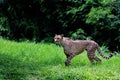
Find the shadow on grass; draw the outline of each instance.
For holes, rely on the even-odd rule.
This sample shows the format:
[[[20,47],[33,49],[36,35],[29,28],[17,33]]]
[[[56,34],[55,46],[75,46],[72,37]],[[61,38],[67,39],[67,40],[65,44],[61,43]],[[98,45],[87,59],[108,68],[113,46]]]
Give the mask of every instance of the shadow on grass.
[[[40,62],[36,62],[32,61],[32,62],[28,60],[24,61],[21,60],[21,56],[20,55],[15,57],[12,56],[8,54],[1,54],[0,52],[0,79],[5,80],[29,80],[32,76],[36,77],[34,79],[39,79],[39,77],[37,77],[42,72],[40,71],[44,68],[47,68],[49,66],[54,66],[58,65],[62,63],[63,62],[57,59],[53,60],[49,61],[51,60],[47,61],[47,60],[42,62],[38,61]],[[57,60],[59,61],[54,61]]]
[[[36,75],[35,70],[39,69],[40,71],[40,67],[36,65],[38,63],[35,63],[35,64],[31,62],[26,62],[28,61],[24,62],[23,62],[19,59],[21,58],[15,57],[13,57],[7,54],[8,55],[2,54],[0,52],[0,80],[2,79],[3,80],[23,80],[28,79],[25,77],[28,77],[30,75]]]

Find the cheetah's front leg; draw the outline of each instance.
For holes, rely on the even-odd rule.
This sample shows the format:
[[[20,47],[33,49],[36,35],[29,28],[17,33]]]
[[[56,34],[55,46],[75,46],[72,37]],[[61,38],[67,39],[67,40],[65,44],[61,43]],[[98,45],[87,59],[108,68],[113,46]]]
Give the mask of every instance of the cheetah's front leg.
[[[75,54],[71,54],[73,55],[67,56],[67,60],[65,62],[66,67],[67,66],[71,65],[70,64],[71,59],[75,56]]]

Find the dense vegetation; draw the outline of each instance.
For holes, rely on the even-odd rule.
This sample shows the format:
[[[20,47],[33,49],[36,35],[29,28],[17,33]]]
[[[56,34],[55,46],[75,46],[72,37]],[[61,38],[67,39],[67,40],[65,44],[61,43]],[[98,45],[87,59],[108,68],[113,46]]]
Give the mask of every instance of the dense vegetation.
[[[22,40],[33,40],[37,42],[41,41],[42,40],[51,42],[53,37],[55,33],[62,33],[74,39],[92,39],[96,41],[101,45],[105,45],[109,46],[109,49],[113,51],[119,51],[120,49],[120,4],[120,0],[0,0],[0,35],[6,38],[19,41]]]
[[[70,67],[68,67],[64,66],[65,56],[63,52],[62,47],[58,46],[57,46],[54,44],[47,44],[41,43],[37,44],[29,42],[17,42],[5,40],[1,40],[0,38],[0,80],[119,80],[120,78],[120,65],[119,63],[120,59],[120,55],[115,56],[113,57],[109,60],[105,60],[98,55],[102,60],[102,62],[101,64],[97,64],[92,66],[89,61],[86,55],[87,55],[86,52],[77,56],[73,59]],[[105,51],[107,50],[103,45],[102,50],[103,53],[107,55]]]

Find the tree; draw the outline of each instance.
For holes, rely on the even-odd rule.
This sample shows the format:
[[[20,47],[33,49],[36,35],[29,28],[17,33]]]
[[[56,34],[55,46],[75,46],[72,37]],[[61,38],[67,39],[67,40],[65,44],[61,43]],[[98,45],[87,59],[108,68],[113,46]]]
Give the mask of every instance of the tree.
[[[18,41],[22,39],[35,40],[36,42],[40,42],[42,40],[52,42],[54,34],[61,34],[61,33],[67,36],[77,39],[92,39],[99,43],[101,45],[105,44],[106,45],[113,51],[118,50],[120,49],[119,45],[120,43],[120,30],[119,26],[120,22],[120,1],[118,0],[113,1],[113,0],[64,0],[11,0],[2,0],[0,3],[0,12],[0,34],[5,37]]]

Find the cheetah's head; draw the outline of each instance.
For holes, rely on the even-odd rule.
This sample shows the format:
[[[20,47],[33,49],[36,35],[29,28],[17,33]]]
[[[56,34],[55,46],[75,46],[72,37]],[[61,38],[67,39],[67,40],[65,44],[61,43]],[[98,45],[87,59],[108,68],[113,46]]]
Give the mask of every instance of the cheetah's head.
[[[60,43],[62,40],[64,35],[63,34],[59,35],[55,34],[54,41],[56,43]]]

